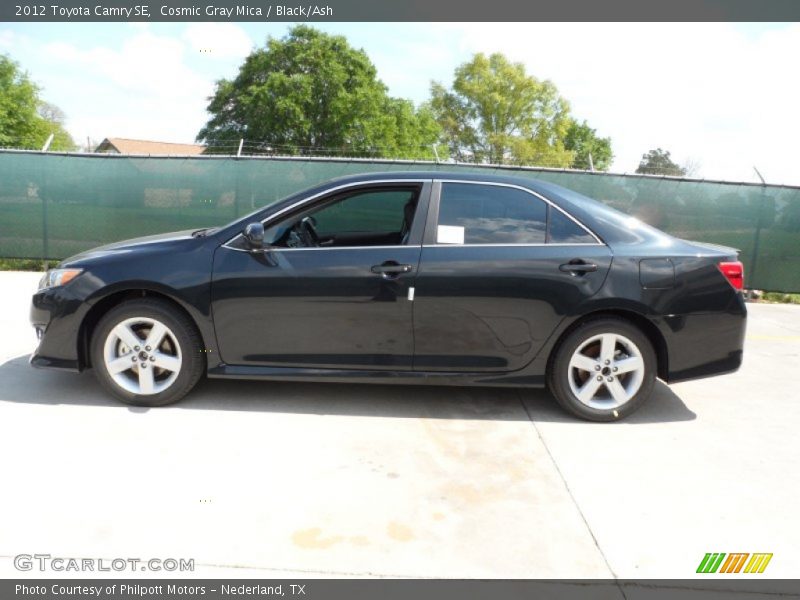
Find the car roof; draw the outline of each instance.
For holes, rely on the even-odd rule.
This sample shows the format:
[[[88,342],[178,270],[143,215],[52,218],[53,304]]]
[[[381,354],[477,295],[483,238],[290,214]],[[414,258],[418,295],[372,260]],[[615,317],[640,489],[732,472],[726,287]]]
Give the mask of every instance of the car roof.
[[[344,184],[352,182],[394,179],[402,180],[407,179],[411,180],[424,179],[450,179],[519,185],[526,187],[534,191],[538,191],[536,188],[540,182],[532,178],[518,176],[502,175],[492,172],[474,172],[441,170],[435,171],[424,171],[405,170],[401,171],[391,171],[369,172],[338,177],[333,180],[339,184]]]

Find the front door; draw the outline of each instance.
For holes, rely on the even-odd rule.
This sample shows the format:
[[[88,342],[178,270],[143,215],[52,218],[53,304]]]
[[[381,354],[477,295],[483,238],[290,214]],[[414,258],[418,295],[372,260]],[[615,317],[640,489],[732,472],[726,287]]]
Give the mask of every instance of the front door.
[[[413,183],[407,184],[386,184],[339,191],[274,222],[267,221],[266,241],[269,245],[264,251],[253,252],[235,241],[219,248],[215,254],[212,289],[214,321],[222,360],[226,364],[283,367],[411,370],[413,354],[412,304],[408,296],[419,264],[422,223],[413,228],[415,213],[425,212],[430,184]]]

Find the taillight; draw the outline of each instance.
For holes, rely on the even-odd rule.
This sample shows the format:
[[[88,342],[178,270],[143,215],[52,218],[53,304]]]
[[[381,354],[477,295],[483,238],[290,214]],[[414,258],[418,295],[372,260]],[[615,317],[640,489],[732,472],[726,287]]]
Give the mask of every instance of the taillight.
[[[742,290],[744,286],[743,265],[739,260],[734,262],[722,262],[718,264],[720,270],[734,288],[738,290]]]

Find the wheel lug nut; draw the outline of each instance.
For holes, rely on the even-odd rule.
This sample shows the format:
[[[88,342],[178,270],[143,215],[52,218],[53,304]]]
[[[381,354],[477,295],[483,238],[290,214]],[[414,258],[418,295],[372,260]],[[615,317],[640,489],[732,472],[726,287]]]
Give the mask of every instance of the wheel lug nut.
[[[599,365],[595,365],[595,371],[599,371],[601,370],[601,366]]]
[[[610,364],[610,360],[607,359],[604,361],[605,365],[609,365]]]
[[[145,349],[145,350],[149,352],[150,350],[151,352],[151,348],[150,346],[146,346]]]
[[[154,362],[155,361],[155,357],[154,356],[150,356],[149,358],[151,362]]]
[[[608,382],[612,382],[613,381],[613,377],[610,377],[610,375],[607,379]]]
[[[147,364],[146,362],[142,362],[141,367],[142,368],[147,368]]]
[[[613,372],[617,372],[618,370],[618,368],[617,367],[613,367]]]
[[[138,352],[140,350],[140,346],[136,346],[135,345],[134,350]]]
[[[133,362],[136,362],[137,361],[137,357],[135,356],[133,356],[132,359]]]
[[[597,380],[600,381],[602,381],[603,378],[600,374],[598,377],[597,375]]]

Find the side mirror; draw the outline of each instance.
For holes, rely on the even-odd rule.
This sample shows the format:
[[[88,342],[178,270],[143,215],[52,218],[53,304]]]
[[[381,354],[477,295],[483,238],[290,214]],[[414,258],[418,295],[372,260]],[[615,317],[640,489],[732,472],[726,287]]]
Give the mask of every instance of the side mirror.
[[[263,224],[260,222],[251,222],[245,228],[243,234],[248,243],[252,249],[262,249],[264,244],[264,238],[265,232]]]

